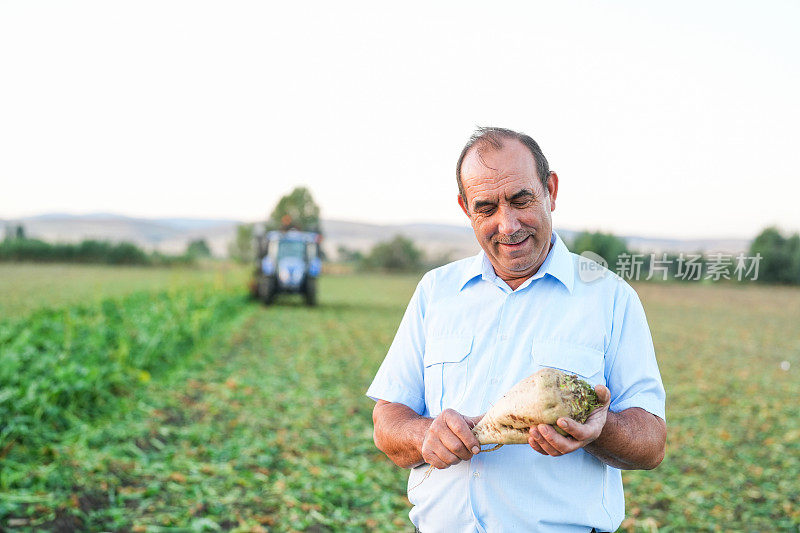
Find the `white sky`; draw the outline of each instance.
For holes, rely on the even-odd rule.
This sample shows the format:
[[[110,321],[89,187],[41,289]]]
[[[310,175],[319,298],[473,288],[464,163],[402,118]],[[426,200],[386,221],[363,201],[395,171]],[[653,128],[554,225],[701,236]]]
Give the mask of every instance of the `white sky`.
[[[750,237],[769,224],[800,231],[800,134],[800,5],[796,2],[456,2],[241,2],[155,1],[41,2],[0,0],[0,219],[50,212],[112,212],[145,217],[176,216],[253,220],[266,217],[279,197],[298,185],[309,185],[326,218],[388,223],[415,221],[466,223],[455,201],[454,165],[461,147],[476,125],[496,125],[525,131],[539,142],[562,183],[554,223],[559,227],[670,237]]]

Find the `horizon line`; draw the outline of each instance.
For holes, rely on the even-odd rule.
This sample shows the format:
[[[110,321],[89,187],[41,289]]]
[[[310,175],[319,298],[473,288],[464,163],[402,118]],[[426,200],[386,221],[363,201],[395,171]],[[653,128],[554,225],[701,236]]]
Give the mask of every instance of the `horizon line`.
[[[72,218],[111,217],[124,219],[150,221],[177,220],[218,222],[231,223],[254,224],[266,222],[266,219],[252,220],[222,217],[178,216],[149,216],[133,215],[116,212],[105,212],[99,211],[82,213],[61,211],[52,211],[18,217],[0,218],[3,223],[14,222],[23,222],[27,219],[67,217]],[[737,241],[752,241],[758,234],[748,237],[742,236],[721,236],[683,237],[656,235],[628,234],[595,228],[576,229],[568,227],[558,227],[554,224],[553,230],[575,233],[587,232],[612,234],[620,237],[659,240],[700,241],[716,240]],[[340,222],[384,227],[417,225],[438,226],[466,229],[472,229],[468,223],[462,225],[450,222],[440,222],[417,220],[398,222],[381,222],[352,219],[332,218],[321,217],[320,222]],[[791,233],[791,231],[777,226],[779,231]],[[766,229],[773,226],[768,226],[759,231]]]

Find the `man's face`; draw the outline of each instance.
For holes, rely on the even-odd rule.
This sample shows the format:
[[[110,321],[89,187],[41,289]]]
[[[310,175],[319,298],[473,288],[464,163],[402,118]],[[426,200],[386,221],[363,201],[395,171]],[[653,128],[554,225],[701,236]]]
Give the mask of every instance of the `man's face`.
[[[552,227],[551,212],[555,207],[559,179],[555,173],[550,173],[547,189],[543,187],[537,175],[534,157],[524,145],[515,139],[503,139],[504,148],[497,150],[488,145],[476,145],[469,151],[462,164],[461,176],[467,203],[459,196],[459,204],[470,219],[477,239],[492,264],[497,275],[515,289],[536,272],[549,252]]]

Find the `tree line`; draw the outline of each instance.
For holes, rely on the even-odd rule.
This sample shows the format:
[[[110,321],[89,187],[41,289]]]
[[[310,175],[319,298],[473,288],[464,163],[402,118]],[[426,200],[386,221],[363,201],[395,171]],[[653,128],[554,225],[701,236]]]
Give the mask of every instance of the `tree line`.
[[[113,242],[89,239],[76,243],[51,243],[38,239],[27,237],[23,225],[17,225],[13,227],[7,227],[5,238],[0,243],[0,261],[54,262],[123,265],[160,266],[188,265],[203,257],[210,257],[211,253],[207,243],[202,239],[194,240],[188,244],[186,252],[180,255],[170,255],[157,252],[148,252],[131,242]]]
[[[402,235],[396,235],[389,240],[377,243],[366,253],[343,246],[339,246],[337,251],[340,261],[351,264],[357,269],[367,271],[394,272],[422,272],[447,263],[452,259],[447,255],[437,258],[431,258],[409,238]]]
[[[608,268],[620,274],[621,267],[625,267],[625,274],[630,274],[632,262],[639,258],[638,266],[642,274],[638,279],[643,280],[653,279],[685,281],[697,281],[746,280],[782,284],[800,284],[800,233],[785,236],[774,226],[763,230],[751,243],[747,251],[735,254],[727,253],[704,253],[700,251],[683,253],[643,253],[631,250],[623,239],[609,233],[595,232],[581,232],[572,242],[569,250],[579,254],[590,251],[605,259]]]
[[[800,284],[800,234],[784,235],[774,226],[762,231],[752,242],[747,254],[669,253],[644,253],[630,249],[625,240],[610,233],[596,232],[583,232],[567,243],[569,250],[578,254],[590,252],[610,270],[627,279],[636,280],[654,279],[688,281],[748,279],[769,283]],[[23,226],[6,227],[6,237],[0,244],[0,261],[52,261],[141,265],[187,264],[211,255],[208,245],[201,239],[190,242],[184,255],[171,256],[155,252],[148,253],[132,243],[114,243],[89,239],[77,244],[54,244],[26,237]],[[291,192],[281,197],[264,224],[242,224],[237,226],[235,236],[228,249],[229,257],[244,264],[255,260],[255,232],[294,228],[305,231],[321,232],[320,209],[307,187],[295,187]],[[421,272],[452,261],[447,252],[434,257],[428,255],[408,237],[396,235],[390,239],[376,244],[366,252],[339,246],[337,261],[351,265],[358,270],[392,272]]]
[[[731,280],[738,281],[750,280],[768,283],[791,284],[800,284],[800,234],[785,236],[776,228],[771,227],[762,231],[752,242],[748,251],[737,254],[692,252],[680,253],[650,253],[630,249],[625,240],[611,233],[595,232],[581,232],[566,244],[571,251],[578,254],[592,252],[586,256],[603,262],[606,268],[627,280],[638,281],[662,280],[700,282]],[[364,253],[341,245],[338,250],[339,261],[353,266],[358,270],[393,272],[420,272],[446,263],[451,260],[447,255],[430,259],[411,239],[397,234],[389,240],[378,243]]]

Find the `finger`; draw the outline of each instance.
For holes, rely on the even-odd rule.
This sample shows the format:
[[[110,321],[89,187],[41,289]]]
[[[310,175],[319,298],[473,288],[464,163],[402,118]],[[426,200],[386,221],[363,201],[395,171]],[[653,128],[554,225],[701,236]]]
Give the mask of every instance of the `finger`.
[[[538,446],[538,447],[542,449],[545,454],[556,456],[562,454],[552,446],[545,438],[542,432],[544,425],[541,425],[537,427],[535,426],[530,429],[531,437]]]
[[[437,469],[444,469],[450,466],[445,463],[435,454],[429,451],[423,453],[423,458],[425,462]]]
[[[585,424],[581,424],[570,418],[562,418],[557,419],[558,426],[576,440],[581,441],[588,439],[591,435],[591,429]]]
[[[440,468],[447,468],[462,461],[459,458],[451,452],[442,446],[435,449],[433,451],[441,462],[446,465]]]
[[[554,456],[559,456],[564,455],[560,451],[554,448],[547,440],[542,437],[537,442],[542,449],[544,450],[547,455]]]
[[[480,449],[480,444],[478,440],[472,432],[467,420],[457,412],[448,410],[445,417],[445,421],[448,427],[459,440],[458,449],[463,448],[467,455],[463,457],[455,448],[448,446],[449,449],[461,457],[465,460],[469,460],[472,456],[472,454],[477,453]]]
[[[437,469],[443,469],[460,460],[454,456],[449,452],[441,441],[435,427],[436,421],[435,419],[424,438],[421,452],[424,460]]]
[[[539,426],[539,432],[542,436],[542,440],[539,441],[540,445],[549,452],[552,448],[559,456],[574,450],[571,440],[559,434],[556,430],[549,426],[543,424]]]
[[[557,446],[561,449],[569,449],[571,452],[579,443],[579,441],[569,434],[564,435],[553,426],[547,425],[543,434],[546,439]],[[577,425],[581,425],[576,422],[571,421]]]
[[[430,458],[435,462],[428,462],[438,468],[446,468],[451,465],[462,461],[450,451],[441,440],[440,435],[442,429],[436,430],[433,423],[429,429],[424,441],[422,450],[423,458]]]
[[[445,448],[462,460],[469,460],[473,455],[466,447],[460,438],[448,430],[440,434],[440,439]]]
[[[541,448],[541,447],[538,443],[533,437],[534,436],[529,436],[528,441],[529,444],[534,450],[543,455],[550,455]]]

